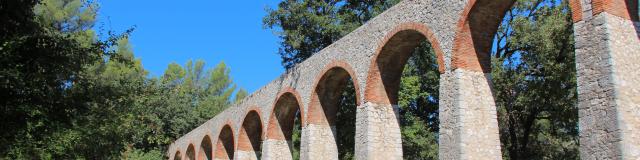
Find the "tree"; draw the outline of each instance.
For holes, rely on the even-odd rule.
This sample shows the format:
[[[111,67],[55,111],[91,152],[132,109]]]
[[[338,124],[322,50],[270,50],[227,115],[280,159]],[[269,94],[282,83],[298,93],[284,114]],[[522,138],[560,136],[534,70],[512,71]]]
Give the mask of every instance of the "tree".
[[[107,49],[119,38],[111,35],[106,41],[83,41],[74,36],[75,30],[62,31],[51,28],[48,24],[37,18],[41,12],[33,12],[44,5],[34,1],[24,1],[10,0],[0,2],[3,14],[3,19],[2,36],[0,51],[0,66],[2,74],[0,85],[3,99],[1,117],[3,122],[1,128],[13,128],[1,134],[0,143],[7,144],[0,147],[0,153],[6,157],[11,157],[21,159],[32,159],[53,158],[57,148],[50,148],[51,144],[47,142],[62,136],[78,137],[74,133],[62,134],[67,129],[74,125],[74,116],[78,113],[86,110],[85,106],[78,106],[78,100],[70,90],[77,84],[87,81],[86,77],[81,76],[84,68],[99,60],[101,56],[111,54]],[[75,141],[60,141],[60,143],[73,144]],[[61,15],[71,17],[74,15]]]
[[[282,65],[288,69],[303,61],[309,57],[365,23],[367,21],[398,2],[400,0],[373,0],[357,1],[335,0],[320,1],[314,0],[284,0],[278,4],[278,9],[273,9],[267,8],[268,15],[264,17],[263,22],[265,28],[276,29],[277,33],[281,40],[281,45],[278,53],[282,59]]]
[[[189,60],[184,67],[176,63],[169,64],[163,76],[150,80],[143,97],[138,98],[140,104],[134,105],[140,107],[138,115],[145,115],[134,122],[141,132],[137,134],[140,139],[132,140],[129,149],[123,153],[123,157],[154,155],[153,153],[158,152],[164,153],[171,142],[192,130],[213,117],[225,109],[232,103],[243,97],[246,93],[245,89],[240,89],[236,94],[234,100],[232,93],[236,91],[236,87],[230,79],[230,69],[222,62],[211,69],[205,69],[206,63],[201,60],[194,61]]]
[[[399,106],[401,132],[402,136],[403,156],[406,159],[438,159],[438,145],[439,121],[438,107],[439,103],[439,79],[440,73],[435,52],[428,41],[424,41],[414,50],[403,70],[401,78],[398,104]]]
[[[222,63],[210,70],[204,70],[204,61],[188,62],[186,69],[176,64],[171,64],[165,75],[158,78],[149,78],[141,63],[140,59],[136,59],[128,39],[131,29],[120,35],[109,34],[104,40],[99,40],[93,28],[98,7],[96,1],[72,0],[42,0],[44,1],[9,0],[0,2],[1,15],[0,46],[0,93],[5,100],[1,103],[0,118],[3,122],[0,127],[13,129],[0,133],[0,143],[9,145],[0,145],[0,159],[161,159],[169,144],[177,138],[211,118],[235,101],[232,95],[236,88],[229,76],[231,70]],[[247,95],[246,91],[242,90],[235,97],[239,99]]]
[[[121,151],[125,149],[126,145],[138,139],[134,136],[129,135],[136,135],[139,130],[134,125],[141,115],[137,114],[137,110],[136,101],[142,96],[141,94],[145,88],[147,81],[146,77],[147,73],[142,67],[140,59],[135,59],[127,38],[122,38],[118,42],[114,50],[115,54],[103,58],[87,68],[82,72],[81,76],[86,77],[87,81],[74,84],[71,89],[72,95],[78,99],[76,106],[82,106],[87,110],[74,112],[76,118],[73,119],[73,126],[68,129],[63,130],[60,137],[54,141],[75,141],[75,145],[52,143],[51,148],[65,148],[54,153],[67,158],[80,158],[97,159],[105,157],[115,157],[119,156]],[[71,139],[69,134],[74,135]]]
[[[503,155],[504,159],[578,159],[578,146],[577,113],[574,46],[573,35],[573,28],[567,0],[522,0],[517,2],[507,14],[496,35],[496,40],[497,47],[494,53],[493,68],[492,72],[496,102],[498,109]]]
[[[245,98],[248,94],[248,92],[244,89],[241,88],[236,94],[235,101],[236,103],[239,102]]]

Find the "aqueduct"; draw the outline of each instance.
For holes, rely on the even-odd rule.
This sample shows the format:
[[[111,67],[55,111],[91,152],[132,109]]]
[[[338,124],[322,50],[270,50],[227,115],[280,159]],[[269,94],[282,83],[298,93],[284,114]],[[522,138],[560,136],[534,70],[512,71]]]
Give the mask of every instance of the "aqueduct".
[[[338,159],[334,133],[337,90],[352,81],[355,87],[357,102],[355,145],[356,159],[402,159],[402,143],[398,121],[397,102],[400,74],[410,52],[420,41],[425,39],[431,42],[437,54],[440,71],[440,103],[439,159],[501,159],[501,153],[495,102],[491,91],[490,54],[493,37],[505,13],[513,4],[515,0],[405,0],[376,17],[354,31],[295,67],[257,91],[172,143],[167,154],[171,159],[291,159],[289,144],[294,119],[298,112],[302,123],[300,159]],[[637,0],[570,0],[574,30],[578,93],[580,144],[580,158],[585,159],[637,159],[640,155],[640,59],[640,26]]]

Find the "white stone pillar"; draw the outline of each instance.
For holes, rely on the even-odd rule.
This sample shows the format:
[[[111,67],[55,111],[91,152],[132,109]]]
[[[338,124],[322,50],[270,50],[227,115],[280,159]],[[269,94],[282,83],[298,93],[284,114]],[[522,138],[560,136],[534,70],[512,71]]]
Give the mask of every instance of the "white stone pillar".
[[[356,159],[381,160],[394,160],[396,159],[401,160],[403,155],[402,148],[402,140],[398,118],[398,105],[381,105],[368,102],[357,108],[356,125],[355,149]]]
[[[335,126],[322,125],[312,124],[308,124],[302,128],[301,153],[300,158],[306,160],[338,160],[338,152],[335,137]]]
[[[235,153],[234,159],[241,160],[257,160],[257,154],[253,151],[249,151],[237,150]]]
[[[603,12],[592,17],[587,17],[583,20],[574,24],[576,47],[576,60],[578,96],[580,143],[580,158],[585,159],[637,159],[640,155],[640,56],[639,23]]]
[[[291,160],[292,158],[292,154],[290,149],[289,146],[290,145],[288,141],[284,140],[270,139],[266,139],[268,140],[263,141],[263,147],[262,145],[263,152],[262,159],[265,160]]]
[[[440,78],[440,89],[439,116],[440,120],[439,145],[439,159],[501,159],[501,154],[498,123],[495,103],[493,95],[491,91],[491,81],[490,74],[474,71],[470,71],[462,69],[457,69],[453,71],[446,71]]]

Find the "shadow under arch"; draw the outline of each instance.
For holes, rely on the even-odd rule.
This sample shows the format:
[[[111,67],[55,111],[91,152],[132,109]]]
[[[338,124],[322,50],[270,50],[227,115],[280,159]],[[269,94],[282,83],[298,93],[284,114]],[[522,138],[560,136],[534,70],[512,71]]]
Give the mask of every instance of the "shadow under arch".
[[[274,141],[271,147],[278,148],[277,150],[282,151],[287,151],[287,149],[281,149],[287,146],[289,153],[274,153],[273,156],[289,156],[294,157],[293,152],[295,146],[293,146],[293,132],[295,124],[297,118],[299,122],[303,122],[303,113],[300,101],[299,102],[300,97],[295,90],[289,88],[281,93],[280,93],[272,110],[268,125],[266,137],[267,141]],[[286,146],[282,145],[286,143]],[[301,148],[297,148],[298,150]]]
[[[224,125],[220,131],[216,144],[215,157],[215,159],[233,159],[234,157],[234,136],[233,131],[230,125],[226,124],[227,125]]]
[[[336,61],[331,63],[317,79],[312,93],[306,120],[305,126],[309,124],[324,125],[335,125],[335,115],[340,107],[339,104],[342,91],[348,84],[350,81],[354,85],[356,101],[357,106],[361,105],[359,93],[359,88],[357,80],[352,78],[356,76],[355,75],[352,68],[346,63],[341,61]]]
[[[458,21],[456,35],[454,41],[454,45],[452,59],[452,69],[463,69],[487,73],[491,73],[491,49],[494,35],[495,35],[499,26],[507,11],[517,0],[503,0],[499,1],[493,0],[470,0],[462,14],[462,18]]]
[[[182,160],[182,156],[180,150],[176,151],[176,153],[174,155],[173,159],[176,160]]]
[[[437,39],[428,27],[423,24],[417,23],[405,23],[399,25],[386,36],[379,46],[370,66],[367,79],[367,84],[365,92],[365,97],[366,101],[378,104],[389,104],[398,105],[398,94],[403,68],[413,53],[414,49],[420,45],[420,43],[426,40],[430,43],[435,53],[439,72],[444,74],[445,70],[442,48],[441,50]]]
[[[250,110],[245,116],[243,120],[238,139],[237,158],[240,159],[248,158],[251,159],[259,159],[261,156],[262,134],[263,136],[262,127],[262,122],[260,114],[257,110]]]
[[[359,88],[355,73],[351,67],[347,63],[340,61],[334,61],[329,63],[317,78],[311,95],[304,126],[302,145],[308,145],[307,148],[313,149],[316,156],[321,156],[336,159],[340,156],[346,155],[355,148],[350,141],[355,141],[355,133],[344,131],[352,129],[355,130],[356,107],[361,105]],[[355,102],[353,108],[346,108],[345,112],[338,112],[344,107],[341,103],[352,100],[348,98],[354,98]],[[347,90],[352,84],[354,92],[349,95],[343,95]],[[302,159],[312,157],[306,157],[304,150],[301,154]],[[337,118],[341,118],[345,120],[338,125]]]
[[[411,146],[413,140],[403,136],[402,128],[419,121],[424,121],[431,130],[424,130],[414,133],[414,135],[424,137],[421,141],[426,142],[424,138],[434,137],[434,139],[428,139],[433,143],[437,143],[437,137],[430,132],[439,132],[438,100],[439,92],[439,75],[445,72],[444,56],[438,40],[433,32],[425,24],[414,22],[408,22],[397,25],[394,29],[387,33],[383,40],[379,44],[375,54],[372,58],[367,77],[367,81],[365,93],[365,98],[367,102],[371,102],[373,106],[383,106],[388,109],[379,109],[383,111],[388,110],[393,110],[393,112],[386,112],[387,116],[391,117],[395,116],[398,119],[390,119],[385,122],[379,122],[372,126],[382,126],[387,130],[386,137],[393,137],[394,141],[384,142],[378,142],[387,145],[397,146],[403,150],[380,150],[375,152],[387,152],[394,155],[413,158],[417,154],[423,150],[427,150],[438,153],[438,148],[429,149],[415,146]],[[401,106],[399,102],[402,79],[406,72],[411,77],[417,77],[417,81],[412,85],[419,85],[417,92],[413,95],[420,93],[429,93],[428,97],[424,97],[418,96],[414,99],[407,99],[410,103],[406,103]],[[436,77],[427,78],[422,75],[432,75]],[[412,64],[408,71],[405,72],[406,66]]]
[[[213,158],[212,155],[213,152],[212,141],[209,135],[205,135],[200,143],[200,146],[198,154],[198,160],[210,160]]]
[[[186,151],[186,156],[187,160],[195,160],[195,148],[193,144],[189,144],[189,145]]]

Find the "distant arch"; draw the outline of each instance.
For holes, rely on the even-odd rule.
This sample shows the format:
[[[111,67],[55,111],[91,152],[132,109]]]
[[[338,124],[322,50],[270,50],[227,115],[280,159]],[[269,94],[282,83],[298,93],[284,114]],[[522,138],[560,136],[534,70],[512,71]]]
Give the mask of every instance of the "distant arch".
[[[355,143],[350,141],[355,141],[355,133],[344,131],[345,127],[356,127],[356,107],[361,106],[360,90],[358,85],[357,76],[351,67],[347,63],[340,61],[335,61],[328,64],[317,78],[312,91],[306,117],[305,129],[310,131],[302,137],[303,146],[314,149],[317,155],[322,155],[326,158],[331,159],[336,159],[346,153],[350,153],[356,146],[345,146],[348,145],[355,145]],[[348,99],[341,98],[355,98],[355,106],[347,106],[352,108],[343,108],[341,102]],[[348,85],[353,85],[354,95],[342,95],[348,89]],[[305,157],[310,155],[303,152],[301,158],[311,159],[314,157]],[[338,118],[346,120],[343,122],[337,122]],[[343,109],[348,112],[338,112]]]
[[[439,42],[434,34],[426,25],[419,23],[412,22],[410,23],[404,23],[399,25],[393,30],[386,35],[384,39],[378,47],[369,68],[365,93],[365,99],[369,102],[380,104],[397,104],[399,87],[403,69],[409,58],[413,53],[414,49],[423,41],[428,40],[436,54],[439,72],[443,74],[445,70],[443,52],[439,45]]]
[[[230,125],[229,124],[225,125],[224,125],[220,131],[217,142],[216,141],[215,159],[233,159],[234,157],[234,136],[233,131]]]
[[[181,156],[182,157],[180,150],[177,150],[175,154],[174,153],[174,158],[172,159],[177,160],[182,160]]]
[[[195,148],[193,144],[189,144],[189,145],[186,152],[186,156],[187,160],[195,160]]]
[[[257,110],[250,110],[246,115],[243,120],[238,139],[238,146],[237,150],[242,154],[246,154],[251,157],[255,156],[256,159],[261,157],[261,153],[262,137],[262,122],[260,114]]]
[[[293,88],[286,88],[285,90],[279,93],[273,107],[267,126],[266,140],[271,141],[270,148],[271,152],[284,151],[286,152],[272,153],[264,153],[271,157],[275,157],[286,158],[288,156],[291,158],[295,157],[293,150],[298,149],[293,142],[293,135],[296,123],[296,118],[298,118],[298,122],[302,125],[304,113],[302,110],[302,106],[300,102],[300,96]]]
[[[200,143],[200,146],[198,154],[198,160],[210,160],[213,158],[212,155],[213,152],[212,141],[209,135],[205,135]]]
[[[287,92],[280,93],[273,108],[270,116],[268,125],[266,139],[287,140],[291,140],[291,136],[296,116],[296,114],[299,114],[299,117],[302,121],[303,114],[301,104],[299,100],[300,96],[296,92],[292,90],[285,91]]]
[[[356,77],[355,73],[352,68],[348,63],[341,61],[334,61],[328,65],[316,80],[312,94],[310,103],[308,106],[307,116],[305,125],[309,124],[330,125],[335,125],[335,115],[338,109],[340,95],[347,84],[348,80],[352,80],[355,89],[356,103],[357,107],[361,105],[359,84]]]

